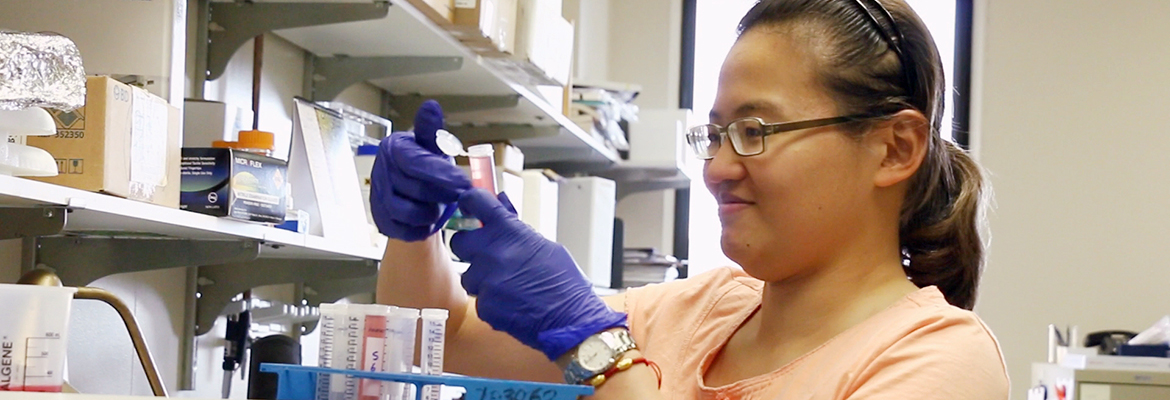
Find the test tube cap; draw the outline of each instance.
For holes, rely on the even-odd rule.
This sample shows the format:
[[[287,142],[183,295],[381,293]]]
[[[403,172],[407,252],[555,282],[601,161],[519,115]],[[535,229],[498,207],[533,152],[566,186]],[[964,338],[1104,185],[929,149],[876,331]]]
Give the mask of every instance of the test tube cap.
[[[429,308],[421,310],[421,315],[423,319],[427,319],[431,320],[438,319],[446,320],[449,316],[449,311],[445,309],[435,309]]]
[[[404,306],[400,306],[399,310],[394,310],[394,315],[401,317],[408,317],[419,318],[419,309],[409,309]]]
[[[391,310],[389,306],[378,304],[351,304],[349,310],[349,311],[355,314],[378,315],[390,314]]]
[[[492,144],[480,144],[478,145],[474,145],[467,148],[467,152],[469,156],[474,157],[483,157],[494,156],[495,152],[494,148]]]
[[[324,303],[319,305],[319,308],[322,313],[342,313],[346,312],[348,304],[334,303]]]

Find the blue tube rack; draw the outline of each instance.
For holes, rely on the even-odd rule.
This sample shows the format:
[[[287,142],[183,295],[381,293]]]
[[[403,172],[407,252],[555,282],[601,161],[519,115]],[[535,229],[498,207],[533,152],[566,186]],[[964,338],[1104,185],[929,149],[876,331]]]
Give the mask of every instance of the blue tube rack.
[[[415,385],[416,400],[422,400],[424,385],[441,385],[465,388],[467,400],[572,400],[593,394],[593,387],[584,385],[570,385],[501,380],[469,377],[373,372],[350,370],[341,370],[294,365],[265,363],[260,366],[260,372],[275,373],[278,377],[277,400],[315,400],[317,378],[317,374],[342,374],[359,378],[371,379]]]

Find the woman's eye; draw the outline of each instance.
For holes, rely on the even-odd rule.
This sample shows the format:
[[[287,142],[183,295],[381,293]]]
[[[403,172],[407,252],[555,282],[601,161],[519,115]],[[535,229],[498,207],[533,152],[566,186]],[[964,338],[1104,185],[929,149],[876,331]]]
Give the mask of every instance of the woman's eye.
[[[744,130],[745,135],[751,137],[758,137],[763,136],[763,131],[761,128],[757,127],[749,127]]]

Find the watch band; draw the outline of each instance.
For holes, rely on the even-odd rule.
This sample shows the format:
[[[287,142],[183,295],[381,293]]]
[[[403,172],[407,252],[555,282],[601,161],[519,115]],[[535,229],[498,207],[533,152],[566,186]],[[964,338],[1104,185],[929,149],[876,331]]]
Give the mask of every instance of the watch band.
[[[598,371],[589,370],[582,366],[574,354],[564,372],[564,376],[566,383],[573,384],[581,384],[596,376],[604,373],[613,367],[622,354],[637,348],[637,347],[628,329],[615,329],[601,332],[590,337],[589,340],[595,337],[599,339],[609,347],[612,351],[610,358],[605,367]]]

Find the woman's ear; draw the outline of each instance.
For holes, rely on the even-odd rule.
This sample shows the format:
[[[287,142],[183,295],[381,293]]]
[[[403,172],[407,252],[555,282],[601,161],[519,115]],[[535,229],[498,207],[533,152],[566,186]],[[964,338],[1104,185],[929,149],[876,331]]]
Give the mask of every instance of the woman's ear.
[[[896,185],[911,178],[921,165],[928,151],[931,138],[930,126],[924,115],[916,110],[903,110],[893,115],[891,119],[881,124],[881,128],[871,133],[870,145],[882,159],[874,177],[874,184],[879,187],[888,187]]]

